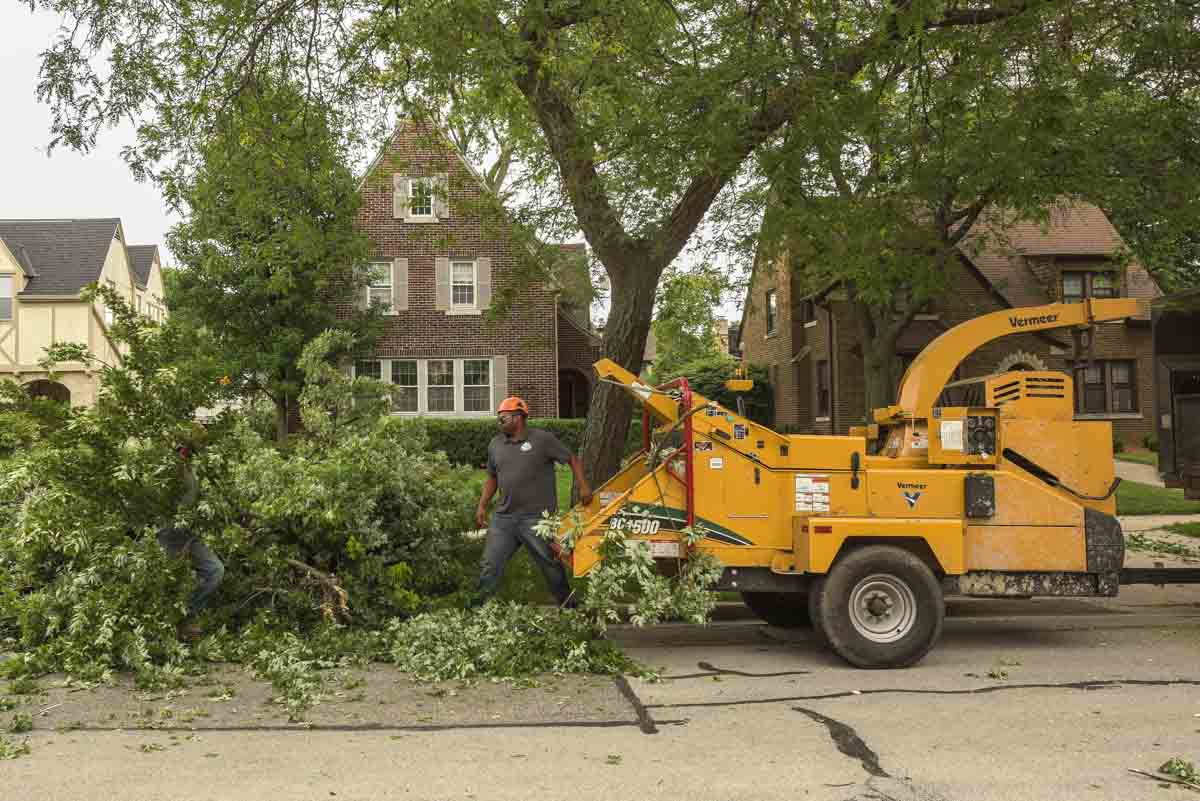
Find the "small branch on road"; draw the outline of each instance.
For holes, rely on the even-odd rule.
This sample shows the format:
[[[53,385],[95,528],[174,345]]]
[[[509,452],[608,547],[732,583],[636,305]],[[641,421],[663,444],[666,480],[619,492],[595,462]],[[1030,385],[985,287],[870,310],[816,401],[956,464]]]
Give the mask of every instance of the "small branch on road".
[[[1135,769],[1127,769],[1129,772],[1150,778],[1159,781],[1183,786],[1194,791],[1200,792],[1200,784],[1158,774]]]

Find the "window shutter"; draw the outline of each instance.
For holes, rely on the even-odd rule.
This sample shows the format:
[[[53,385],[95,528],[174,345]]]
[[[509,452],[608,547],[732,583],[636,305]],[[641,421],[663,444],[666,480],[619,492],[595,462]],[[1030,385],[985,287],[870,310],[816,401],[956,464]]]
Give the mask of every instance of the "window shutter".
[[[435,309],[441,311],[449,311],[450,305],[450,258],[440,257],[435,259],[436,282],[435,287]]]
[[[434,214],[439,219],[445,219],[449,218],[448,181],[448,176],[444,174],[436,177],[434,184]]]
[[[392,299],[394,312],[408,311],[408,258],[394,258],[392,272]]]
[[[408,177],[398,174],[393,174],[393,219],[407,220],[410,209],[408,189],[409,185]]]
[[[507,364],[507,356],[498,355],[493,357],[492,362],[493,370],[494,404],[494,408],[498,408],[501,402],[508,397]]]
[[[490,307],[492,293],[491,258],[479,258],[477,261],[477,307],[480,309],[486,309]]]

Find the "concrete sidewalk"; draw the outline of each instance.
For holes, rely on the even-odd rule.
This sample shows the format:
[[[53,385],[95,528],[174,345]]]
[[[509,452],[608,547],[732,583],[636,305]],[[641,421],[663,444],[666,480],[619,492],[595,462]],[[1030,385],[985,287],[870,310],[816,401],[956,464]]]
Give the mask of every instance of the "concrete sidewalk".
[[[1124,480],[1160,487],[1164,486],[1157,467],[1144,464],[1114,459],[1116,476]]]

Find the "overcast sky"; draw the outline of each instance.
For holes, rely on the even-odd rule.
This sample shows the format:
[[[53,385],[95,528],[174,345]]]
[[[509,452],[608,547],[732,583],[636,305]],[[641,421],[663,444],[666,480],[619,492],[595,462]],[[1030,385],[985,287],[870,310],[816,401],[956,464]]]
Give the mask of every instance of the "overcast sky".
[[[163,244],[166,232],[173,223],[155,186],[137,183],[120,156],[122,147],[133,142],[134,132],[130,125],[101,132],[96,149],[85,156],[60,147],[47,156],[51,110],[36,99],[40,53],[53,42],[59,23],[58,16],[42,11],[32,15],[24,5],[8,1],[0,4],[0,105],[4,120],[0,127],[0,174],[4,188],[0,193],[0,218],[55,218],[120,217],[129,244]],[[163,251],[165,262],[171,263],[170,255]]]

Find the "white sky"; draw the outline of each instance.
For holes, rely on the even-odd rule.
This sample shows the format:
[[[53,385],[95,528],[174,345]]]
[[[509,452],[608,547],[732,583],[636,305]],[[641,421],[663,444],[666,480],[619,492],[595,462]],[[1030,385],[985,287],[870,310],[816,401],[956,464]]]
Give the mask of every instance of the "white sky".
[[[32,15],[26,6],[9,1],[0,5],[0,109],[4,110],[0,128],[0,177],[5,191],[0,192],[0,218],[57,218],[120,217],[129,244],[163,244],[166,232],[174,222],[154,185],[136,183],[120,155],[121,147],[134,141],[134,131],[129,125],[101,132],[96,149],[86,156],[60,147],[47,156],[51,115],[50,108],[37,102],[36,93],[40,63],[39,53],[53,43],[59,23],[56,15],[41,11]],[[165,249],[162,256],[168,265],[173,261]]]

